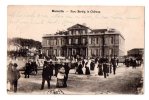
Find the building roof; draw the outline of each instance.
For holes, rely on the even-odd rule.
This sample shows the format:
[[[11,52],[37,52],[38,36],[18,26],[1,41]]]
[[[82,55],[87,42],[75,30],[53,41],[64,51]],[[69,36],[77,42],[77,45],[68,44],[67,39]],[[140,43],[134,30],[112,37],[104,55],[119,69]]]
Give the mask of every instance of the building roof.
[[[67,29],[67,30],[76,29],[90,29],[90,28],[84,25],[78,24],[76,24],[68,28]]]
[[[98,32],[103,33],[106,31],[108,30],[106,29],[94,29],[90,32],[96,33],[100,33]]]
[[[127,51],[130,52],[128,51],[140,50],[144,50],[144,48],[134,48],[130,50]]]
[[[47,34],[42,37],[45,38],[43,37],[47,37],[51,36],[49,37],[58,36],[66,36],[67,35],[69,30],[78,29],[88,29],[92,31],[87,34],[88,35],[98,35],[96,34],[101,35],[103,35],[100,33],[108,34],[112,34],[110,35],[115,34],[121,35],[120,36],[124,39],[125,39],[121,33],[117,30],[113,28],[103,29],[91,29],[85,25],[77,24],[76,24],[72,26],[68,28],[67,27],[67,31],[61,31],[57,32],[54,34]]]

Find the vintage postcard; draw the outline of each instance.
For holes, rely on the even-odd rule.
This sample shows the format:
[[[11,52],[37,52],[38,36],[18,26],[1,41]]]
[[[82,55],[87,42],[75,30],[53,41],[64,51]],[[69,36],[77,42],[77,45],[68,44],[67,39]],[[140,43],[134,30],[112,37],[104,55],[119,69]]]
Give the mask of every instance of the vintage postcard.
[[[104,94],[108,95],[119,94],[121,95],[126,94],[138,94],[136,95],[144,94],[144,23],[145,22],[144,15],[145,7],[141,6],[78,6],[43,5],[8,5],[7,10],[7,81],[7,94],[29,94],[52,95],[58,94],[63,95],[100,95]]]

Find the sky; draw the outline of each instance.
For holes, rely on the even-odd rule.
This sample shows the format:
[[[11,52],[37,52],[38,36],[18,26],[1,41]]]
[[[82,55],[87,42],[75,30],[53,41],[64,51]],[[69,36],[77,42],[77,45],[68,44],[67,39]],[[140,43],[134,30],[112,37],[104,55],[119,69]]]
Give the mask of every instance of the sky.
[[[78,24],[76,23],[83,24],[84,24],[92,29],[113,28],[117,29],[124,36],[125,40],[125,55],[128,49],[129,50],[133,48],[144,48],[144,7],[140,6],[44,6],[22,6],[24,5],[18,6],[13,6],[9,5],[7,11],[7,36],[8,38],[19,37],[37,40],[42,42],[42,36],[45,34],[53,34],[57,32],[58,31],[66,30],[73,25]],[[52,12],[52,10],[56,11],[60,11],[58,12]]]

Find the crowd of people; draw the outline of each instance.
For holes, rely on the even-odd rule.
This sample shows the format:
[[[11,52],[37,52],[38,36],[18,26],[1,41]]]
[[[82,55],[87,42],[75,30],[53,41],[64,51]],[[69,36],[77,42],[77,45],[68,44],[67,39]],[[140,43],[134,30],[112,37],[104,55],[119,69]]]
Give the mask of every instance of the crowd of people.
[[[134,67],[134,69],[138,66],[139,66],[143,63],[143,59],[140,59],[132,57],[130,57],[132,58],[128,57],[125,59],[125,63],[126,67],[128,67],[132,66],[133,69]]]
[[[105,79],[108,75],[109,76],[110,73],[112,73],[112,68],[113,70],[113,74],[116,74],[116,68],[118,65],[118,60],[119,59],[115,58],[110,59],[105,57],[103,58],[98,59],[100,58],[98,58],[90,60],[86,60],[84,59],[75,63],[76,71],[75,73],[80,74],[90,75],[91,72],[89,71],[93,71],[95,76],[99,75],[101,76],[103,75]]]
[[[74,62],[71,61],[70,63],[68,60],[62,62],[58,61],[54,62],[50,59],[51,60],[45,60],[43,64],[42,73],[42,77],[41,88],[39,89],[43,90],[44,88],[45,81],[46,81],[49,89],[50,89],[50,82],[53,76],[55,76],[57,79],[56,83],[56,87],[60,88],[61,87],[67,87],[67,82],[70,69],[75,69],[74,73],[78,75],[82,75],[82,74],[86,75],[90,75],[91,73],[91,72],[96,76],[102,76],[105,78],[107,78],[112,72],[115,76],[116,72],[116,69],[118,65],[119,62],[117,58],[115,57],[112,58],[104,57],[103,58],[89,59],[88,60],[84,59],[79,60],[77,59],[76,58]],[[19,66],[15,63],[10,62],[8,66],[8,79],[7,77],[9,84],[10,82],[10,92],[12,89],[15,93],[17,90],[17,84],[19,77],[20,79],[20,74],[16,67]],[[32,71],[36,71],[35,72],[36,75],[38,71],[38,65],[35,60],[27,60],[27,61],[24,68],[24,78],[29,78]],[[130,62],[129,63],[127,59],[125,61],[126,66],[131,66],[129,65],[136,66],[137,62],[133,60]],[[139,64],[141,63],[140,61]]]

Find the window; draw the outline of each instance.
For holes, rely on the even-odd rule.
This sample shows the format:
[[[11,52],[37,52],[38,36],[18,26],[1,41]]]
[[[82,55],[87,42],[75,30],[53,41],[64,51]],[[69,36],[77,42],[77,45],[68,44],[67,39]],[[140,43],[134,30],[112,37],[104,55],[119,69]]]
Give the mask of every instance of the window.
[[[100,43],[98,42],[99,40],[97,37],[96,40],[96,44]]]
[[[61,45],[65,44],[64,43],[64,40],[62,38],[61,40]]]
[[[73,31],[73,35],[75,35],[76,34],[74,29]]]
[[[49,45],[49,40],[48,41],[47,39],[46,44]]]
[[[47,49],[46,51],[46,55],[48,56],[49,55],[49,51]]]
[[[54,53],[52,54],[56,55],[57,51],[58,50],[54,49]]]
[[[54,44],[52,45],[56,45],[56,40],[52,40],[54,41]]]
[[[114,40],[113,42],[113,37],[111,37],[111,44],[113,44]]]
[[[96,49],[96,56],[100,55],[98,53],[98,49]]]
[[[89,38],[89,44],[91,44],[91,38]]]
[[[80,34],[82,34],[82,30],[80,30]]]
[[[51,47],[53,44],[53,40],[51,38],[50,43]]]
[[[85,34],[85,30],[83,30],[83,34]]]
[[[86,40],[85,42],[85,38],[84,37],[82,43],[85,44]]]
[[[55,45],[58,45],[58,39],[55,39]]]
[[[77,30],[76,33],[77,36],[79,34]]]
[[[91,44],[94,44],[95,42],[95,38],[91,38]]]
[[[69,35],[71,35],[71,31],[69,31]]]
[[[61,45],[61,38],[59,38],[58,41],[58,45]]]
[[[71,44],[71,39],[69,39],[69,44]]]
[[[87,55],[90,56],[91,56],[91,49],[88,49],[89,54]]]
[[[78,39],[75,39],[75,44],[78,44]]]

